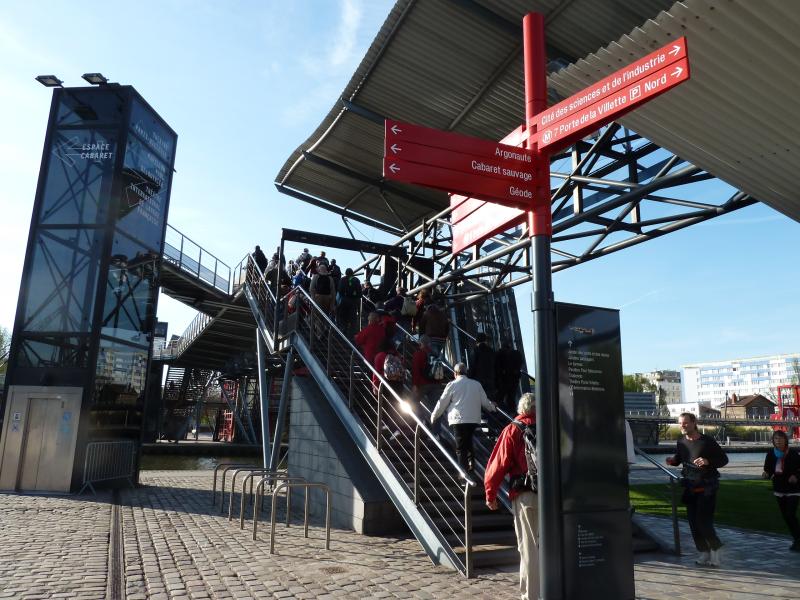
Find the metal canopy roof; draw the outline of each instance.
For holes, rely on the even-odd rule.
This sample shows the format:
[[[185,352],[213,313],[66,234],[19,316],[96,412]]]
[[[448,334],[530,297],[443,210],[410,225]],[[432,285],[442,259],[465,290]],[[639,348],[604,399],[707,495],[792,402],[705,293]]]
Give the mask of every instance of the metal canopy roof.
[[[740,0],[689,0],[673,4],[671,0],[426,0],[398,0],[338,102],[309,139],[291,154],[277,176],[278,189],[312,203],[398,234],[449,206],[446,193],[382,181],[383,130],[381,118],[388,117],[490,139],[500,139],[524,122],[521,19],[526,12],[538,11],[546,17],[551,96],[552,103],[681,35],[687,35],[692,79],[621,120],[626,126],[799,221],[800,205],[790,194],[791,180],[798,166],[794,145],[800,126],[793,119],[800,81],[793,77],[800,57],[796,35],[800,21],[800,3],[766,0],[757,3]]]
[[[548,83],[560,94],[568,96],[631,61],[683,35],[687,37],[691,80],[641,107],[620,120],[622,124],[794,219],[800,221],[800,201],[797,194],[797,175],[800,171],[798,100],[800,96],[800,2],[729,0],[723,2],[703,0],[684,0],[598,52],[552,76]]]

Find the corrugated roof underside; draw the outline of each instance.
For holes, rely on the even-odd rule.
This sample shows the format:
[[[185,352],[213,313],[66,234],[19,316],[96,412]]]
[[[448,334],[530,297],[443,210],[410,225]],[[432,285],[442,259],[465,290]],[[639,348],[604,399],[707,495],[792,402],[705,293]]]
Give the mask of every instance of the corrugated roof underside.
[[[612,0],[476,0],[477,10],[466,10],[460,3],[446,0],[399,0],[341,96],[383,116],[490,139],[500,139],[521,124],[524,118],[524,97],[521,43],[521,20],[526,11],[538,11],[546,15],[548,43],[560,56],[579,57],[596,50],[671,5],[671,0],[640,0],[636,2]],[[341,104],[336,104],[313,134],[289,158],[276,178],[279,183],[397,227],[398,219],[387,206],[377,187],[304,159],[294,166],[303,152],[313,147],[313,153],[378,182],[382,178],[383,127],[351,112],[341,114]],[[418,187],[390,184],[384,193],[404,223],[412,224],[448,206],[447,194]],[[491,10],[503,24],[481,15],[481,7]]]
[[[686,35],[691,76],[689,81],[641,107],[619,121],[626,126],[796,220],[800,220],[800,202],[797,198],[797,175],[800,171],[798,104],[800,100],[800,2],[780,0],[684,0],[603,49],[552,76],[549,83],[561,94],[567,96],[670,41]]]

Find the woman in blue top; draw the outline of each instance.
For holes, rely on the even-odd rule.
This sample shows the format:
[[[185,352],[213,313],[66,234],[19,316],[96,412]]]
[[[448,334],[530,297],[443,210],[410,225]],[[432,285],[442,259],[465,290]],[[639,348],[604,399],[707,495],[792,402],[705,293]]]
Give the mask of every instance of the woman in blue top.
[[[780,510],[794,540],[790,550],[800,553],[800,527],[797,516],[798,503],[800,503],[800,453],[794,448],[790,448],[787,434],[782,431],[775,431],[773,435],[773,449],[766,455],[762,477],[773,481],[773,491]]]

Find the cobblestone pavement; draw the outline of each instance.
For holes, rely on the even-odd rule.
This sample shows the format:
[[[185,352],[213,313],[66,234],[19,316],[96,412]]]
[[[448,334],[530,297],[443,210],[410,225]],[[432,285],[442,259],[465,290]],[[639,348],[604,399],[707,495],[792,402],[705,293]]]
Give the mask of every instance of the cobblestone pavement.
[[[29,599],[60,598],[105,599],[111,510],[110,493],[97,497],[37,496],[0,494],[0,598],[24,598]]]
[[[258,540],[252,541],[250,528],[240,532],[237,520],[231,523],[210,505],[211,472],[159,472],[144,472],[140,489],[122,492],[120,500],[123,531],[125,590],[128,599],[238,598],[518,598],[515,569],[504,572],[482,572],[469,582],[449,571],[432,565],[413,538],[380,538],[333,530],[330,551],[324,550],[324,529],[312,526],[309,539],[304,539],[302,527],[278,525],[275,555],[269,555],[269,523],[260,526]],[[74,498],[0,494],[0,598],[105,598],[110,522],[110,496]],[[636,570],[637,599],[702,598],[715,599],[800,598],[800,555],[786,552],[788,537],[762,535],[722,528],[719,533],[726,543],[725,565],[720,570],[693,566],[693,556],[638,555]],[[669,521],[651,517],[651,526],[668,540],[672,534]],[[683,532],[684,544],[690,540],[687,530]],[[606,600],[600,589],[596,598]]]

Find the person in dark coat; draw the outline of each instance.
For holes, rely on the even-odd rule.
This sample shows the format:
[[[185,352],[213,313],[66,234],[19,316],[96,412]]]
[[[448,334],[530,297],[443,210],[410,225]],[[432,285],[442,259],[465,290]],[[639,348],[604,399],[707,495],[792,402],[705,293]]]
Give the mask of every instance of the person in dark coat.
[[[773,492],[780,511],[794,540],[789,550],[800,553],[800,526],[797,515],[798,503],[800,503],[800,453],[794,448],[790,448],[787,434],[782,431],[775,431],[773,435],[773,449],[766,454],[764,465],[763,478],[773,480]]]
[[[716,534],[713,521],[719,484],[719,469],[728,463],[728,457],[713,438],[700,432],[697,427],[695,414],[686,412],[680,414],[678,421],[681,429],[682,437],[677,440],[676,454],[666,460],[667,464],[673,466],[683,465],[682,472],[684,489],[683,498],[694,543],[700,555],[696,561],[699,566],[721,567],[719,552],[722,543]]]
[[[470,359],[470,364],[468,376],[480,382],[486,393],[489,398],[495,398],[495,352],[488,343],[486,334],[480,331],[476,336],[476,345],[471,354]]]
[[[495,378],[497,393],[497,403],[511,414],[516,410],[523,359],[521,352],[511,346],[509,340],[504,340],[499,351],[497,351],[495,359]]]
[[[261,249],[259,245],[256,245],[254,251],[252,255],[255,262],[259,268],[262,274],[267,270],[268,261],[265,255]]]
[[[359,302],[361,294],[361,284],[358,278],[354,276],[354,270],[348,267],[345,272],[345,276],[340,281],[337,290],[337,308],[336,313],[337,323],[340,329],[344,332],[348,339],[352,339],[358,328],[357,318],[358,319]]]

